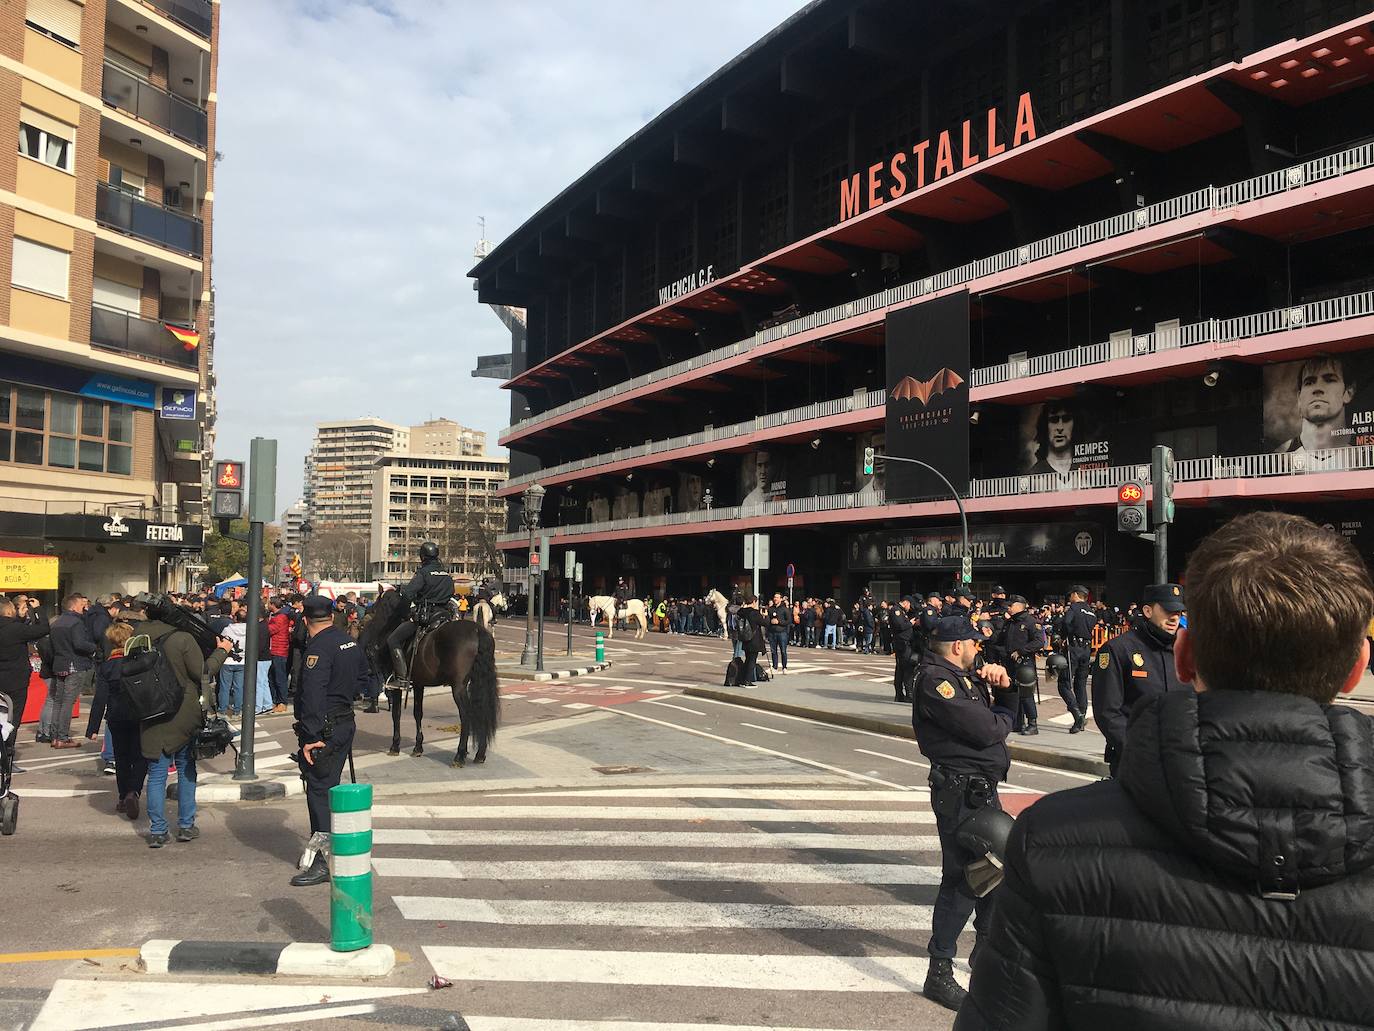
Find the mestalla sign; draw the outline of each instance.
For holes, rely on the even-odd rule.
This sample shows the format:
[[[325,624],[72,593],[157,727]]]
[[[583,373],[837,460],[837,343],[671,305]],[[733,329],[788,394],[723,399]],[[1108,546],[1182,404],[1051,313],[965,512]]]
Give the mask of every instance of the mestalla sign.
[[[989,566],[1001,569],[1059,567],[1102,568],[1105,564],[1106,532],[1097,524],[1071,522],[1042,524],[1005,524],[970,527],[968,552],[976,566]],[[962,532],[956,525],[916,530],[887,530],[850,534],[848,556],[850,570],[875,572],[909,569],[958,569],[964,556]]]

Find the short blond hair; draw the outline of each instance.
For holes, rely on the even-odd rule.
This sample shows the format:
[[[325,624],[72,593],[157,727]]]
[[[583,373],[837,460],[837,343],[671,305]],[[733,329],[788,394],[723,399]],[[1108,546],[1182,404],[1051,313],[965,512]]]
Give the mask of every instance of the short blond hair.
[[[105,629],[105,636],[115,649],[121,649],[134,634],[134,628],[126,622],[113,622]]]

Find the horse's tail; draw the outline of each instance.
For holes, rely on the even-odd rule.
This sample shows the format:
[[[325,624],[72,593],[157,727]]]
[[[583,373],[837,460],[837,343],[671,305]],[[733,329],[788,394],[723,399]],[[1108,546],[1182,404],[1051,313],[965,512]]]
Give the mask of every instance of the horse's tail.
[[[471,731],[479,754],[495,736],[500,717],[499,682],[495,658],[494,636],[489,632],[479,628],[477,650],[469,676],[468,696],[469,700],[469,714],[472,724]]]

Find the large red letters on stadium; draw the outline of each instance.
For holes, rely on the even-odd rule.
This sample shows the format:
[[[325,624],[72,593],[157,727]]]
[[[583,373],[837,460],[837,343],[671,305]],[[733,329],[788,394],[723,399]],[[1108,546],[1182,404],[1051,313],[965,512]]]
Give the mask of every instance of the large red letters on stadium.
[[[872,164],[865,172],[856,172],[840,183],[840,222],[844,221],[889,201],[895,201],[908,193],[922,189],[960,170],[970,167],[985,157],[990,158],[1035,139],[1037,135],[1031,95],[1024,92],[1018,99],[1014,130],[1010,144],[998,140],[998,110],[994,108],[987,111],[987,129],[980,148],[975,149],[971,121],[964,120],[957,145],[949,130],[942,131],[935,142],[933,168],[927,169],[931,153],[931,139],[922,140],[908,151],[897,152],[888,161]],[[959,146],[959,162],[956,170],[956,146]]]

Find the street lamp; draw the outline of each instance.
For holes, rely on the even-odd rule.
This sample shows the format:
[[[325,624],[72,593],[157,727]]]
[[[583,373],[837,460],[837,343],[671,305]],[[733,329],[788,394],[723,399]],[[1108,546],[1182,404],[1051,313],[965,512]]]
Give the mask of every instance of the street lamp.
[[[307,519],[302,522],[299,529],[300,545],[300,560],[302,571],[302,577],[308,580],[306,550],[314,531],[313,524]]]
[[[530,485],[522,494],[523,509],[522,522],[528,533],[529,555],[526,635],[520,664],[528,666],[534,657],[534,627],[537,541],[536,536],[540,520],[540,515],[545,489],[536,483]]]
[[[272,542],[273,562],[273,575],[270,582],[278,585],[282,582],[280,561],[283,548],[282,540],[278,538]]]

